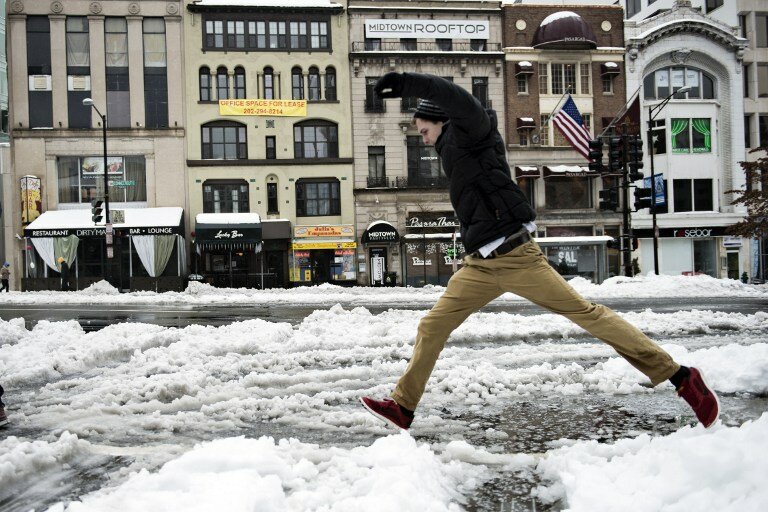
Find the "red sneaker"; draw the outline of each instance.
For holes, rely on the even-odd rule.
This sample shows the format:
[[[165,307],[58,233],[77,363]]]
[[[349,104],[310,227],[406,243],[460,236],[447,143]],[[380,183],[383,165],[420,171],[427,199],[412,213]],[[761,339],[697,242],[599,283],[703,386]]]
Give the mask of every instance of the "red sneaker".
[[[718,418],[720,409],[718,397],[713,390],[709,387],[700,371],[695,368],[690,368],[690,373],[677,390],[678,395],[684,399],[691,407],[695,413],[699,421],[706,428],[710,427]]]
[[[405,415],[401,410],[400,406],[392,398],[385,398],[380,401],[372,399],[369,397],[362,397],[360,400],[362,404],[372,415],[401,429],[406,430],[410,427],[413,418]]]

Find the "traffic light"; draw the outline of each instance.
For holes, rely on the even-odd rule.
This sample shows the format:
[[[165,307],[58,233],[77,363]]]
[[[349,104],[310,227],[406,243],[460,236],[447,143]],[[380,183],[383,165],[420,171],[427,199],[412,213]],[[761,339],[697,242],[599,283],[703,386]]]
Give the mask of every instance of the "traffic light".
[[[639,187],[635,189],[634,194],[635,198],[634,207],[636,211],[643,209],[652,207],[652,198],[653,190],[650,188]]]
[[[643,142],[639,135],[636,135],[628,139],[627,157],[629,169],[629,181],[637,181],[643,177],[643,173],[639,170],[645,166],[642,161],[643,157]]]
[[[623,169],[624,165],[624,142],[622,137],[611,137],[609,140],[609,152],[608,156],[609,170],[613,173],[617,172]]]
[[[590,162],[588,165],[589,170],[593,171],[602,172],[604,167],[602,160],[603,155],[602,151],[603,147],[603,143],[601,139],[593,139],[588,142],[589,150],[589,156]]]
[[[103,220],[103,205],[104,201],[99,199],[95,199],[91,201],[92,209],[91,208],[92,214],[92,221],[97,224]]]
[[[611,210],[615,211],[618,207],[618,191],[614,188],[610,188],[606,189],[599,190],[599,199],[600,197],[599,206],[600,210]]]

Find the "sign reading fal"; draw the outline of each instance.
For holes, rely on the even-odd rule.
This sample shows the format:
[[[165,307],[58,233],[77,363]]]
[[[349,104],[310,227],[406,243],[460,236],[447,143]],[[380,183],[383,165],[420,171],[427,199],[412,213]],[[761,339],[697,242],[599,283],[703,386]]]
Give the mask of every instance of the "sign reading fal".
[[[478,20],[459,20],[455,19],[439,20],[417,19],[412,20],[404,19],[373,19],[365,21],[365,32],[367,38],[433,38],[456,39],[489,39],[489,22]]]

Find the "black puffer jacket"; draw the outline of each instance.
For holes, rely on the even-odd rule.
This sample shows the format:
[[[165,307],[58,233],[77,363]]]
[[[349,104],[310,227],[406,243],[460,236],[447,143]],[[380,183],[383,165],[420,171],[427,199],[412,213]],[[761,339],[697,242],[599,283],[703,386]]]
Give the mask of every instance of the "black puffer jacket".
[[[428,99],[440,107],[451,119],[443,125],[442,132],[435,145],[445,171],[450,181],[450,199],[461,224],[462,241],[468,254],[502,236],[509,236],[522,228],[523,223],[534,220],[536,215],[519,187],[512,181],[509,167],[505,156],[504,143],[498,130],[495,112],[485,110],[476,98],[462,88],[442,78],[432,75],[413,73],[403,73],[403,87],[402,96],[413,96]]]

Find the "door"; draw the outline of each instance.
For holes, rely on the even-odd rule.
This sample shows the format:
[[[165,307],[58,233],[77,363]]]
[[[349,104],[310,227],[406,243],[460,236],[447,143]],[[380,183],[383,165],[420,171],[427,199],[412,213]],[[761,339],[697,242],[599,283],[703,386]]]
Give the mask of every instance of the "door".
[[[727,252],[727,275],[729,279],[734,279],[738,280],[740,278],[739,271],[739,252],[735,251]]]
[[[380,286],[384,284],[384,280],[387,270],[387,259],[386,248],[370,248],[370,269],[371,285]]]

